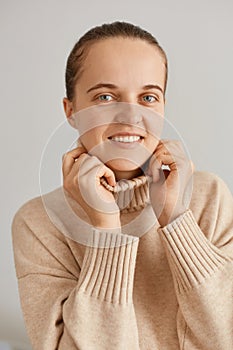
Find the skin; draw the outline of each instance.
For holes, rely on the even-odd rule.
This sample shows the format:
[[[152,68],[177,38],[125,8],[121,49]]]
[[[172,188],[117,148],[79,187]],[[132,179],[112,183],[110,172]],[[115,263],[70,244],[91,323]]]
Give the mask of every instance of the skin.
[[[143,136],[139,144],[147,150],[150,159],[148,174],[152,176],[153,182],[150,188],[152,206],[162,227],[178,216],[186,209],[179,204],[177,208],[173,203],[181,203],[180,198],[183,194],[185,186],[192,172],[192,167],[187,160],[181,147],[172,141],[160,141],[144,128],[142,133],[143,121],[139,114],[128,112],[123,120],[116,120],[117,123],[101,125],[89,129],[80,136],[78,147],[64,156],[63,164],[64,187],[75,200],[79,203],[89,216],[93,225],[102,228],[113,228],[120,227],[120,217],[119,210],[111,193],[100,184],[100,179],[103,175],[113,187],[118,179],[125,178],[130,179],[141,174],[141,166],[147,159],[138,152],[138,164],[132,161],[129,156],[123,157],[119,160],[111,159],[104,163],[101,154],[97,154],[99,159],[95,167],[90,166],[94,156],[92,151],[98,146],[104,148],[110,144],[112,151],[117,153],[119,143],[110,142],[109,138],[115,135],[122,135],[126,133]],[[103,40],[92,45],[83,65],[83,72],[75,87],[75,96],[72,102],[64,98],[63,103],[66,116],[70,120],[72,115],[85,109],[97,105],[110,105],[117,102],[122,102],[142,106],[163,116],[165,103],[164,91],[165,69],[163,59],[156,47],[142,40],[127,38],[113,38]],[[170,171],[161,171],[162,164],[170,165]],[[80,176],[82,167],[85,167],[85,180]],[[158,198],[160,203],[164,203],[163,208],[157,206]],[[135,141],[135,153],[138,146]],[[88,197],[83,195],[88,192]],[[130,154],[126,148],[126,154]]]
[[[163,115],[164,113],[164,87],[165,69],[163,61],[157,49],[153,46],[141,40],[116,38],[104,40],[92,45],[83,66],[84,71],[75,88],[75,98],[71,103],[66,99],[64,99],[64,105],[66,114],[69,119],[72,114],[91,106],[103,104],[110,104],[114,102],[122,102],[141,105],[151,109]],[[109,136],[117,133],[132,132],[132,124],[135,132],[137,129],[136,125],[142,124],[138,116],[134,114],[128,117],[131,127],[124,124],[103,125],[97,128],[93,128],[80,137],[82,143],[89,153],[96,145],[106,141]],[[130,163],[124,159],[117,161],[108,162],[108,167],[114,170],[117,180],[124,178],[131,178],[138,175],[139,171],[135,168],[135,164]],[[157,141],[149,134],[144,140],[143,145],[148,149],[150,154],[154,151]],[[105,87],[93,89],[98,83],[110,83],[116,87]],[[142,88],[148,85],[154,85],[159,87],[157,88]],[[149,103],[145,98],[152,100]]]

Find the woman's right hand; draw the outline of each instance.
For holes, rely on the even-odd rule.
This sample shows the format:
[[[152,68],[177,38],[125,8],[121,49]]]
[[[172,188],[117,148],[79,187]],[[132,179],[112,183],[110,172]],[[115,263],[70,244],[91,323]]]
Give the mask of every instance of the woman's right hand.
[[[109,185],[114,186],[116,183],[115,176],[112,170],[107,167],[95,156],[90,156],[81,144],[78,147],[67,153],[63,157],[63,165],[62,169],[63,173],[63,187],[70,195],[82,208],[87,214],[94,227],[108,229],[110,228],[115,229],[120,227],[120,215],[119,208],[115,201],[113,194],[104,187],[100,182],[101,177],[105,177]]]

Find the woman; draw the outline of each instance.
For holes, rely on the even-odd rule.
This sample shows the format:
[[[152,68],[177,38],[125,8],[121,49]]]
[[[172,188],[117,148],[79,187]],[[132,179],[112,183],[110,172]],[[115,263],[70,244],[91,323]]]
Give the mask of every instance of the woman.
[[[167,76],[167,60],[164,52],[152,35],[137,27],[127,23],[117,22],[94,28],[84,35],[74,47],[67,61],[66,78],[67,97],[63,100],[65,112],[69,122],[80,130],[79,146],[66,154],[63,159],[63,184],[66,201],[79,220],[75,221],[64,208],[60,189],[25,204],[16,214],[13,225],[13,237],[16,266],[21,302],[27,329],[34,349],[161,349],[212,349],[231,349],[233,344],[233,281],[232,277],[233,265],[233,204],[232,197],[222,180],[215,175],[203,172],[193,172],[193,167],[178,142],[160,139],[164,111]],[[193,177],[193,190],[190,204],[183,198]],[[84,234],[87,225],[91,229]]]

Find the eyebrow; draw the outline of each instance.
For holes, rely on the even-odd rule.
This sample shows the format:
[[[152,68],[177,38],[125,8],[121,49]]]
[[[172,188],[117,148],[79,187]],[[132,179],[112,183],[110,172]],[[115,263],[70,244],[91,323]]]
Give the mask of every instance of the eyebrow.
[[[110,83],[99,83],[95,85],[89,89],[88,89],[86,93],[90,93],[89,92],[97,89],[104,88],[116,89],[119,88],[115,85]]]
[[[102,88],[106,88],[115,89],[119,88],[115,85],[110,83],[99,83],[95,85],[87,90],[86,93],[88,93],[94,90],[95,90]],[[162,93],[163,95],[164,93],[164,92],[162,88],[159,85],[155,84],[157,85],[151,84],[147,84],[149,85],[142,86],[143,90],[153,89],[157,89],[161,91]]]
[[[158,85],[156,84],[157,85],[151,84],[150,84],[143,86],[143,88],[144,90],[157,89],[161,91],[162,93],[163,95],[164,93],[164,92],[162,88]]]

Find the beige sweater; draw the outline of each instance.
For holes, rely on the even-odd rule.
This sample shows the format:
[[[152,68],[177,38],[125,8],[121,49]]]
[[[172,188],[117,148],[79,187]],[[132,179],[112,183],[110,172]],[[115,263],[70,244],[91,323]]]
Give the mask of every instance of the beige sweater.
[[[212,174],[204,172],[195,172],[193,194],[189,210],[163,229],[159,227],[147,198],[148,194],[146,185],[139,186],[128,209],[122,212],[122,233],[103,232],[90,228],[85,231],[85,224],[70,224],[73,219],[62,209],[61,198],[62,189],[58,189],[46,195],[44,201],[39,197],[28,202],[17,212],[13,224],[13,243],[21,304],[29,337],[35,350],[167,350],[233,350],[233,202],[231,193],[221,179]],[[128,188],[119,197],[121,202],[127,199],[132,188]],[[93,239],[94,247],[84,242],[88,236],[88,243]],[[73,203],[75,211],[80,209]],[[50,212],[49,205],[54,206]],[[85,213],[78,213],[84,217]],[[101,248],[104,241],[105,248]]]

